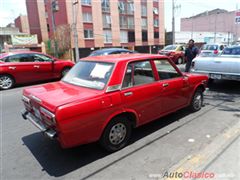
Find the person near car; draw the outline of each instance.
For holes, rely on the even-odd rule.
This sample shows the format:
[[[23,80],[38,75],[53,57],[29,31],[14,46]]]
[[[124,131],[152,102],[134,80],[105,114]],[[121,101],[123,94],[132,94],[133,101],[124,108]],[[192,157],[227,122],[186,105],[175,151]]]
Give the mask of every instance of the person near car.
[[[188,46],[185,51],[185,55],[186,63],[185,72],[189,72],[190,70],[191,65],[192,61],[197,55],[199,52],[198,48],[195,46],[194,41],[193,39],[190,39],[188,43]]]

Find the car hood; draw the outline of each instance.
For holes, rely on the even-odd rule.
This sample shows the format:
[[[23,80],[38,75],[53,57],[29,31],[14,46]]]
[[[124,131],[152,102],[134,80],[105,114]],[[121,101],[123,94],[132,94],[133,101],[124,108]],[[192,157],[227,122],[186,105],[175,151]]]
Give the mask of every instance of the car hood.
[[[37,103],[42,106],[46,108],[52,112],[55,112],[56,108],[63,105],[77,101],[82,101],[88,99],[93,98],[102,93],[102,91],[95,90],[87,88],[76,86],[69,84],[68,84],[61,81],[60,82],[50,83],[42,85],[36,86],[24,89],[23,94],[31,99],[31,102]]]

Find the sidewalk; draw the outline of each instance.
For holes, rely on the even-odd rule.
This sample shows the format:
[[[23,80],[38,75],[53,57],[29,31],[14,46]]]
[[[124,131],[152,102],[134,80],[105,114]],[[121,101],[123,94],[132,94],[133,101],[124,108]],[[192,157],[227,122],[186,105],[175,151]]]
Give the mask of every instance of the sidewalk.
[[[162,179],[167,180],[188,180],[192,179],[207,180],[240,180],[240,121],[233,126],[227,129],[216,137],[213,141],[202,150],[186,157],[176,164],[169,169],[169,172],[172,172],[172,177],[170,174],[166,179],[166,177]]]
[[[238,138],[234,140],[231,144],[224,149],[221,154],[208,164],[208,166],[205,171],[208,172],[213,172],[215,175],[216,176],[212,179],[225,180],[240,180],[240,138],[238,135]]]

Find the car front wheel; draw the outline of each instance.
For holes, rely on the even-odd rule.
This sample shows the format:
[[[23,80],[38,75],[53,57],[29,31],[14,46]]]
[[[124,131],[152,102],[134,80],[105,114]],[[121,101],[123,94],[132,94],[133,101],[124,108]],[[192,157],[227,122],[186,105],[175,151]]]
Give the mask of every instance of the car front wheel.
[[[11,76],[7,75],[0,75],[0,89],[3,90],[9,89],[13,87],[14,85],[14,80]]]
[[[130,122],[127,118],[123,116],[119,116],[111,120],[105,129],[100,140],[100,143],[103,148],[110,152],[113,152],[121,149],[126,146],[129,140],[131,135],[132,127]]]
[[[192,100],[190,107],[193,112],[199,111],[202,107],[203,103],[203,91],[201,89],[197,89],[195,92],[193,97]]]

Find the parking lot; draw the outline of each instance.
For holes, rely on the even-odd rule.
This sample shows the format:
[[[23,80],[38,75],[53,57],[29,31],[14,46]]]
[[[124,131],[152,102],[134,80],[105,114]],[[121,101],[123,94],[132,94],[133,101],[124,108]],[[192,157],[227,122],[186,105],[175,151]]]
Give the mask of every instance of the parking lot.
[[[23,87],[17,87],[13,89],[0,92],[1,136],[1,172],[2,179],[97,179],[153,179],[154,174],[162,174],[171,170],[175,171],[179,164],[194,154],[201,154],[201,156],[206,156],[205,162],[208,162],[211,157],[204,154],[204,150],[210,146],[217,147],[217,139],[225,132],[232,132],[231,127],[239,130],[240,114],[240,82],[228,81],[217,81],[210,85],[208,90],[205,94],[204,108],[196,113],[190,113],[188,109],[184,109],[179,111],[134,130],[133,136],[129,145],[125,148],[117,152],[110,154],[101,149],[97,143],[90,144],[70,149],[62,149],[57,142],[44,138],[42,134],[30,123],[26,121],[21,117],[20,112],[23,108],[21,100],[21,95]],[[230,168],[212,173],[233,174],[236,180],[237,172]],[[234,137],[227,138],[225,145],[237,139],[239,135],[237,131]],[[225,147],[220,147],[214,151],[220,153]],[[211,171],[215,171],[215,169],[210,168]],[[236,167],[238,165],[231,164]]]

